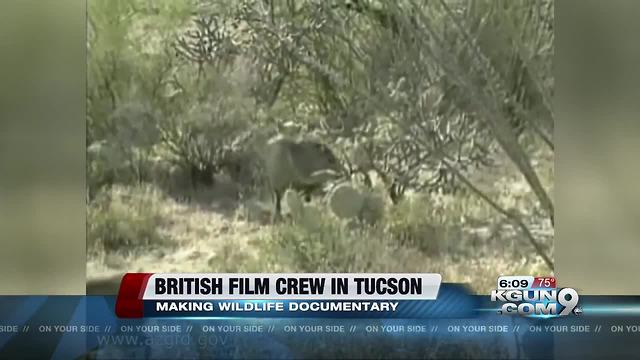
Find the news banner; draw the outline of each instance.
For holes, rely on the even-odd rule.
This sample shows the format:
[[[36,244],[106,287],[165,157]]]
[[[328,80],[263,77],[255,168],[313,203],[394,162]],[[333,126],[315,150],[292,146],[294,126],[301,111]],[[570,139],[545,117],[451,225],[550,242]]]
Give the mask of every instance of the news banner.
[[[346,274],[200,274],[130,273],[123,276],[118,296],[0,296],[0,358],[106,359],[307,358],[413,358],[417,357],[458,358],[549,358],[569,356],[582,358],[625,357],[630,353],[640,354],[640,296],[587,296],[570,287],[560,287],[554,277],[504,276],[495,279],[495,288],[485,295],[474,294],[463,284],[443,283],[441,275],[428,273]]]

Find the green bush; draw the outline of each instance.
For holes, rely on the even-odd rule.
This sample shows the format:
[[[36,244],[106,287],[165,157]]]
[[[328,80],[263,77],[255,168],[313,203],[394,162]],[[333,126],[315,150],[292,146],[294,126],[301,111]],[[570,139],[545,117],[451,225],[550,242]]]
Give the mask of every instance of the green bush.
[[[163,217],[160,206],[162,195],[154,188],[149,186],[139,187],[129,187],[116,186],[102,192],[88,205],[87,218],[87,248],[89,252],[114,251],[123,251],[128,252],[149,246],[165,244],[168,240],[160,230],[163,223]]]

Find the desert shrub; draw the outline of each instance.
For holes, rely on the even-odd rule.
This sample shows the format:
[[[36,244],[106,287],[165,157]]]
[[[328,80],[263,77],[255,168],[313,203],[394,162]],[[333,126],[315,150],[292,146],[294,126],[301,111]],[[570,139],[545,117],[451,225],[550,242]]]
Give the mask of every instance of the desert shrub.
[[[215,104],[209,104],[195,105],[185,114],[172,119],[163,125],[162,134],[163,153],[170,162],[183,168],[191,174],[191,180],[194,187],[199,184],[212,185],[214,175],[219,172],[221,162],[228,152],[232,143],[239,132],[245,130],[246,123],[242,122],[237,118],[228,114],[224,104],[219,102]]]
[[[268,230],[262,242],[266,256],[272,257],[269,262],[279,264],[284,268],[278,270],[285,270],[305,272],[351,272],[379,270],[383,266],[388,265],[389,261],[383,255],[386,251],[387,245],[384,239],[364,228],[354,228],[349,226],[344,222],[322,211],[318,211],[313,214],[314,219],[313,223],[302,221],[279,224]]]
[[[398,245],[403,246],[415,247],[427,254],[432,255],[439,255],[446,247],[447,239],[444,232],[445,224],[442,220],[438,218],[437,209],[433,207],[428,196],[410,196],[400,203],[390,209],[385,220],[384,230]]]
[[[196,270],[206,272],[233,272],[240,273],[261,272],[265,270],[265,265],[258,259],[254,259],[238,245],[238,239],[227,237],[222,239],[219,251],[214,252],[208,259],[206,268]]]
[[[157,126],[160,116],[150,105],[137,102],[128,102],[120,105],[104,120],[103,124],[102,138],[91,143],[87,149],[87,180],[92,195],[98,192],[102,187],[114,184],[125,184],[140,183],[151,180],[151,169],[153,149],[154,144],[158,141],[160,134]]]
[[[133,187],[115,186],[98,194],[94,200],[88,205],[87,214],[87,248],[89,252],[114,251],[123,251],[128,252],[150,246],[166,244],[168,240],[161,232],[161,227],[164,219],[161,209],[162,196],[158,190],[150,186]]]
[[[430,271],[430,265],[423,255],[415,251],[415,247],[400,246],[387,234],[382,226],[367,226],[362,223],[337,218],[320,204],[305,204],[304,217],[281,223],[267,229],[258,242],[264,262],[276,266],[269,271],[320,272],[415,272]]]
[[[87,155],[86,178],[90,200],[103,188],[118,182],[130,183],[134,177],[130,169],[124,165],[125,161],[125,154],[112,144],[105,141],[98,141],[89,145],[87,149]]]

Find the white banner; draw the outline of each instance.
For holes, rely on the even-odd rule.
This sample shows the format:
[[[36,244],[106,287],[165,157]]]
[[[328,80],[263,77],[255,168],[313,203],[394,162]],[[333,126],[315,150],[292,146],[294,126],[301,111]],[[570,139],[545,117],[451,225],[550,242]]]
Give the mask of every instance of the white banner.
[[[303,300],[307,299],[314,300],[432,300],[436,299],[441,282],[441,275],[430,273],[297,273],[280,274],[246,273],[241,274],[225,273],[160,273],[151,275],[144,289],[143,300]]]

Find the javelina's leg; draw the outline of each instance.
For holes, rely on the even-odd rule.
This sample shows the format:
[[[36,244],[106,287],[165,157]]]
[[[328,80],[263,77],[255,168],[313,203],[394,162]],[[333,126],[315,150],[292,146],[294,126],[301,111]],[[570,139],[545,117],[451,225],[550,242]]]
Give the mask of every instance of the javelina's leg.
[[[282,191],[277,191],[277,189],[274,193],[275,209],[272,217],[272,221],[276,222],[275,221],[280,219],[281,215],[281,205]]]

